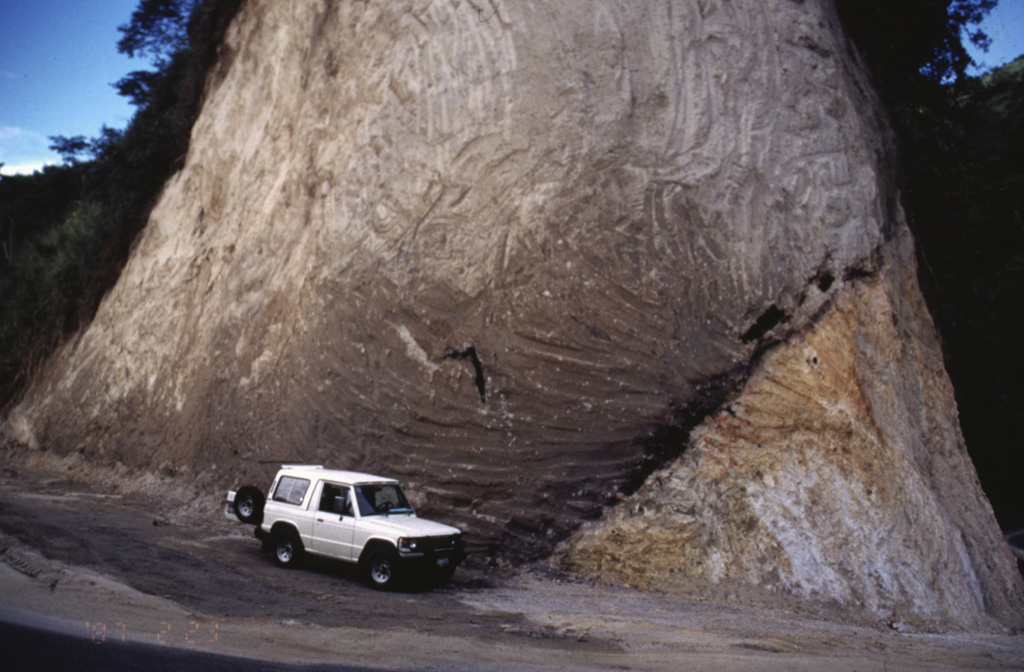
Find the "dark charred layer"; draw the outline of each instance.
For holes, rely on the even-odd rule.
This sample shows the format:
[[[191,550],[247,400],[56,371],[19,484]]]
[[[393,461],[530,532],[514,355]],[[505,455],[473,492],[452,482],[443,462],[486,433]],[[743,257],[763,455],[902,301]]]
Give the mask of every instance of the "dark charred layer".
[[[774,304],[759,316],[755,322],[741,337],[742,343],[749,343],[758,341],[779,325],[790,321],[791,316]]]
[[[750,366],[745,365],[734,370],[711,378],[697,385],[693,397],[673,411],[665,422],[655,425],[648,435],[637,441],[643,452],[643,456],[622,486],[622,494],[627,496],[636,492],[652,473],[682,456],[688,445],[691,432],[710,415],[723,407],[732,393],[741,387],[750,374]]]

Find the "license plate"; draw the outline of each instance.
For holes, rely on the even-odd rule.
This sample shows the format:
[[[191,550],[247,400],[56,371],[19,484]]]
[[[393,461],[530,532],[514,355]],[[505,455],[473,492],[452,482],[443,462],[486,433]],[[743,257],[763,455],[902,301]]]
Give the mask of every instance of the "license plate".
[[[436,565],[439,567],[448,567],[450,560],[448,557],[441,557],[436,559]]]

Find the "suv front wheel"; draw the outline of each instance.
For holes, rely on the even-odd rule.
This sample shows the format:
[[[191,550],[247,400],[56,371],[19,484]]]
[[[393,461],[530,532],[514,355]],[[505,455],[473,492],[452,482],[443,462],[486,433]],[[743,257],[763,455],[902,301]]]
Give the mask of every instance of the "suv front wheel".
[[[382,590],[389,589],[395,585],[397,577],[397,555],[389,549],[378,549],[371,552],[366,559],[364,570],[366,581],[371,587]]]

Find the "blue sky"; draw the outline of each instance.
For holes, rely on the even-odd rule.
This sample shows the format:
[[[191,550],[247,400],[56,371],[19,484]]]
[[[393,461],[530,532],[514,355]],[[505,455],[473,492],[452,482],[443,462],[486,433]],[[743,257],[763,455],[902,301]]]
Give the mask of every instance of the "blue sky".
[[[117,27],[128,22],[139,0],[0,0],[0,163],[6,164],[2,172],[29,172],[45,163],[59,163],[59,158],[47,149],[52,135],[96,137],[103,125],[124,129],[134,112],[127,100],[119,96],[111,85],[133,70],[146,68],[147,62],[129,58],[117,53],[116,44],[120,37]]]
[[[116,44],[120,36],[117,27],[128,22],[139,0],[0,0],[0,163],[4,163],[3,173],[30,172],[46,163],[59,163],[59,158],[47,149],[53,135],[96,137],[103,125],[121,129],[126,126],[134,110],[110,85],[133,70],[146,68],[146,62],[129,59],[117,52]],[[1024,0],[1002,0],[982,27],[993,39],[993,47],[988,54],[971,53],[986,69],[1007,62],[1024,52]]]
[[[1024,0],[1002,0],[980,26],[994,42],[987,53],[976,50],[968,43],[968,51],[972,57],[981,67],[969,72],[975,75],[1013,60],[1024,53]]]

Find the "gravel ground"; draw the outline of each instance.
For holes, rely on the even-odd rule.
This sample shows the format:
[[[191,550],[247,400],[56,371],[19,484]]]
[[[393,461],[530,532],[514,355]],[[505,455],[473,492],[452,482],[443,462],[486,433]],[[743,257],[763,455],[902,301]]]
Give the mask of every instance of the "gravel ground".
[[[522,670],[570,669],[713,670],[981,670],[1024,669],[1024,635],[1009,633],[909,633],[881,625],[868,627],[786,610],[772,611],[584,583],[535,568],[512,574],[478,567],[459,568],[452,583],[380,594],[362,585],[347,564],[309,559],[300,570],[277,569],[247,528],[221,517],[193,519],[165,516],[151,500],[105,494],[53,480],[28,481],[8,476],[0,481],[0,620],[39,625],[92,639],[98,646],[117,646],[122,642],[150,643],[273,661],[357,665],[389,669]]]

